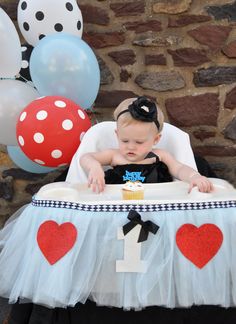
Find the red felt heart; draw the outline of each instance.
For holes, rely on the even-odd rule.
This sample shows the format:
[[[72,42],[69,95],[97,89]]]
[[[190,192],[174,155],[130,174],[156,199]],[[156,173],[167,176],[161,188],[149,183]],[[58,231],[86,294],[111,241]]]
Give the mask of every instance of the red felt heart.
[[[223,235],[220,229],[216,225],[212,224],[204,224],[198,227],[192,224],[183,224],[178,230],[176,234],[176,242],[178,247],[182,254],[199,268],[203,268],[215,255],[219,249],[222,243],[223,239]]]
[[[40,225],[37,235],[37,241],[40,249],[47,260],[52,265],[62,258],[73,246],[76,240],[77,234],[77,230],[73,224],[68,222],[60,225],[53,221],[46,221]]]

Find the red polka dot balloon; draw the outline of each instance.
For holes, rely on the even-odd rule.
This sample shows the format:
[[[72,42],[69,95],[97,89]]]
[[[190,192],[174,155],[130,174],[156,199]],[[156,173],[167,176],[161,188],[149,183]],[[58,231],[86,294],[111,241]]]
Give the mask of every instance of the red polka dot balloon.
[[[25,154],[33,161],[41,165],[51,167],[58,167],[64,165],[69,164],[73,156],[80,144],[82,138],[86,131],[91,127],[91,123],[89,117],[83,109],[72,101],[66,98],[57,96],[48,96],[46,97],[38,98],[29,104],[21,113],[17,123],[17,139],[20,147]]]

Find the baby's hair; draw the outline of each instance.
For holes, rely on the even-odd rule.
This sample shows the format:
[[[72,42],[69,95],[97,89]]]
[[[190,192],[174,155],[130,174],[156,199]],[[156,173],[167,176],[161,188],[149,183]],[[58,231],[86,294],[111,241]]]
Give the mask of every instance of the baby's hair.
[[[120,121],[121,125],[126,126],[132,123],[135,123],[140,122],[140,121],[133,118],[129,112],[121,114],[120,113],[125,110],[127,110],[129,105],[133,103],[137,98],[129,98],[124,100],[118,105],[113,114],[115,121],[117,121],[118,116],[119,118],[119,123]],[[156,104],[157,112],[157,119],[159,123],[160,127],[159,126],[158,133],[162,132],[164,120],[164,115],[162,111],[159,106],[155,103]],[[156,129],[156,125],[154,123],[154,125]]]

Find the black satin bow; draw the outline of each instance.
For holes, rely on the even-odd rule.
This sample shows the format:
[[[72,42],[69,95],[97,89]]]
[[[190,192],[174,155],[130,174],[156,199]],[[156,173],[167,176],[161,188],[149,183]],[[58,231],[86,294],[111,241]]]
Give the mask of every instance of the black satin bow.
[[[155,103],[146,98],[147,97],[141,96],[143,97],[139,97],[131,103],[128,107],[128,109],[123,110],[116,116],[117,121],[119,117],[123,114],[127,112],[129,112],[133,118],[140,121],[149,122],[154,122],[156,125],[159,132],[160,126],[157,116],[158,117],[157,107],[156,107]]]
[[[144,96],[141,96],[136,99],[133,103],[128,106],[128,109],[131,115],[134,119],[143,121],[148,122],[154,122],[159,130],[160,126],[160,125],[157,118],[157,108],[155,104],[155,103],[148,99]],[[146,109],[144,108],[142,107],[146,107]]]
[[[159,228],[159,226],[149,220],[144,222],[141,218],[140,214],[134,210],[130,209],[129,213],[127,218],[131,221],[123,226],[123,232],[125,236],[129,231],[131,231],[137,224],[141,225],[141,228],[138,240],[138,242],[142,242],[148,239],[149,232],[156,234]]]

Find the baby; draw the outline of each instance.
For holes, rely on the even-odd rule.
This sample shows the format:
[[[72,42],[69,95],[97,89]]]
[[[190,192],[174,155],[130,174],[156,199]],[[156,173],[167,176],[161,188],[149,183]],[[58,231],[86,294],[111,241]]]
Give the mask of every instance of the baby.
[[[116,133],[118,141],[118,148],[84,154],[80,160],[81,165],[88,175],[88,184],[94,192],[103,192],[106,183],[124,183],[126,179],[126,175],[134,173],[137,176],[144,182],[149,183],[172,181],[173,177],[189,183],[189,193],[195,185],[200,192],[209,192],[213,190],[213,186],[209,179],[201,175],[192,168],[177,161],[171,154],[164,150],[152,147],[160,141],[164,118],[161,109],[152,101],[144,97],[130,98],[122,101],[114,111],[114,117],[117,123]],[[109,166],[113,168],[105,173],[102,166]]]

